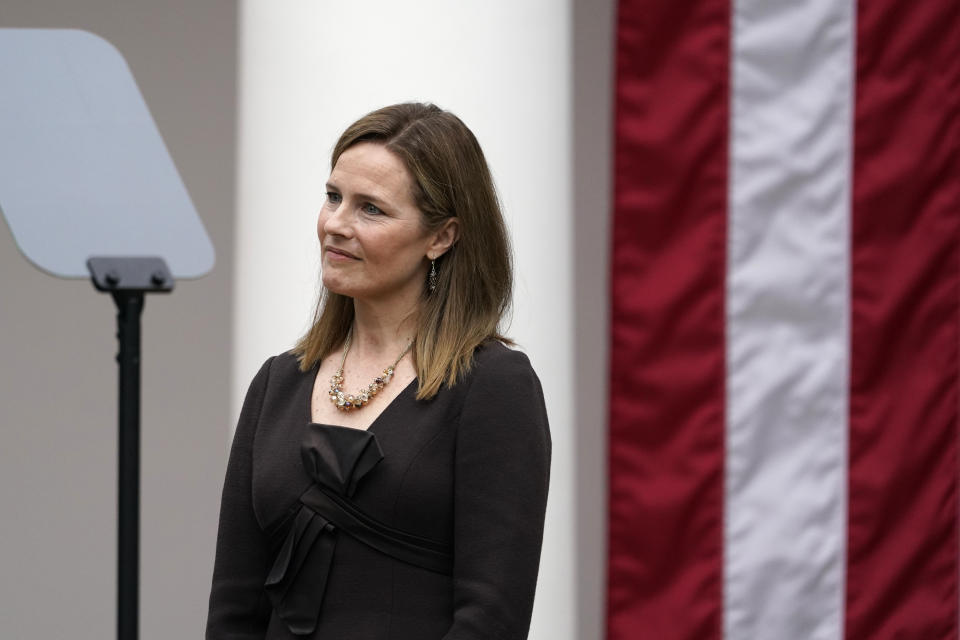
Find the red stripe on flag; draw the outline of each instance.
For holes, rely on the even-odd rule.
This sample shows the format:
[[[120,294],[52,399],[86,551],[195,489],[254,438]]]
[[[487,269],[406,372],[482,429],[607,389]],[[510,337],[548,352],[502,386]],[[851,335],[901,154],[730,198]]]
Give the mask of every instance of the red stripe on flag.
[[[609,464],[609,530],[607,639],[632,640],[642,636],[660,640],[721,638],[722,632],[722,569],[724,436],[724,314],[728,117],[729,4],[724,0],[620,0],[617,37],[615,180],[611,291],[612,323]]]
[[[960,131],[957,117],[960,99],[960,5],[953,0],[879,0],[859,3],[853,197],[849,517],[846,633],[848,638],[956,638],[958,613],[957,556],[958,357],[960,212]]]

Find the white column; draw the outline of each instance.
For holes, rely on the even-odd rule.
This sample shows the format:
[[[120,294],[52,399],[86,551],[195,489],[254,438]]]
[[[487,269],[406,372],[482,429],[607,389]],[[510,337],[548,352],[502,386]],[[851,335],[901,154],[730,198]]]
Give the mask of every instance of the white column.
[[[574,375],[572,323],[573,277],[569,253],[572,243],[569,1],[531,0],[519,3],[508,0],[424,1],[412,4],[382,1],[310,2],[248,0],[242,3],[241,27],[238,194],[235,312],[234,415],[238,413],[247,384],[264,358],[290,347],[309,323],[318,275],[315,221],[329,167],[329,153],[340,131],[357,117],[380,106],[410,100],[431,101],[459,115],[478,136],[497,181],[512,236],[516,262],[515,310],[510,334],[528,354],[543,383],[554,441],[551,491],[537,598],[530,637],[535,640],[574,640],[576,633],[574,522],[573,405]]]

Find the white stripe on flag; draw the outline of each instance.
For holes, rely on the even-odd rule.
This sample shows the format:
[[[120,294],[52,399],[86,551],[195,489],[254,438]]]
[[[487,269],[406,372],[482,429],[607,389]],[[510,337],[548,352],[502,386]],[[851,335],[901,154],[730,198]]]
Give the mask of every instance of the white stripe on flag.
[[[724,626],[726,639],[839,640],[843,635],[843,581],[845,522],[848,362],[849,221],[854,11],[851,1],[740,0],[733,3],[728,282],[727,287],[727,441]]]

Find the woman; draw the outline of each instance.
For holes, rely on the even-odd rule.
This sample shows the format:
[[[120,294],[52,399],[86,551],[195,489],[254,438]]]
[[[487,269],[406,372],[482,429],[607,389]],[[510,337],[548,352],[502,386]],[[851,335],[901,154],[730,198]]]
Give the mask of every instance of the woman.
[[[476,139],[459,118],[430,104],[398,104],[368,114],[346,129],[333,151],[327,197],[318,219],[323,289],[314,324],[292,351],[269,359],[254,378],[244,404],[229,461],[223,496],[206,638],[311,638],[327,640],[462,640],[526,638],[536,584],[549,475],[550,439],[540,384],[525,355],[508,348],[497,328],[510,303],[512,276],[507,235],[487,165]]]

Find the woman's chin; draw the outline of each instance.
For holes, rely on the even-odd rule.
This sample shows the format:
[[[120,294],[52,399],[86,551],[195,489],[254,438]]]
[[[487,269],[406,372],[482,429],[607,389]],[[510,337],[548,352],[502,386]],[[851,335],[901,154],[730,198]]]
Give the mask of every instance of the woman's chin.
[[[329,278],[324,277],[322,280],[323,287],[329,292],[349,297],[352,297],[352,289],[345,283],[335,278]]]

